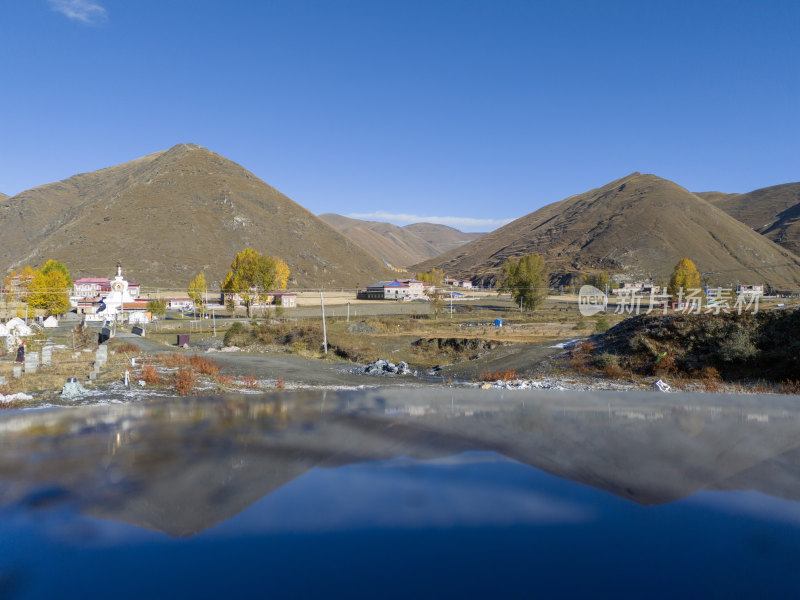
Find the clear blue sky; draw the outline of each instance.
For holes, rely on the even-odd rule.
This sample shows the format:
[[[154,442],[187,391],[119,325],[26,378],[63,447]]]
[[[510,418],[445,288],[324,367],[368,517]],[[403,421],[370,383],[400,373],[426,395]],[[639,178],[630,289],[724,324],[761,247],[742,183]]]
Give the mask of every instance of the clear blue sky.
[[[368,0],[362,1],[46,0],[3,0],[0,4],[0,192],[10,193],[125,161],[183,142],[194,142],[234,160],[315,213],[384,213],[480,219],[510,219],[635,171],[654,173],[694,190],[744,191],[800,179],[800,1],[737,1],[507,1]],[[463,229],[489,230],[494,224],[451,221]]]

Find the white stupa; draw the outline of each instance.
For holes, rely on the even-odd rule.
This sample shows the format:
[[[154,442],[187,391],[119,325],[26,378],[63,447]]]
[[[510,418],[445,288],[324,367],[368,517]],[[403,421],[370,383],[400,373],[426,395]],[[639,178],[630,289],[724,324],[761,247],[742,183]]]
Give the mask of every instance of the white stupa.
[[[105,319],[109,320],[116,319],[122,316],[123,307],[125,303],[130,303],[134,302],[134,298],[130,294],[128,288],[130,283],[122,277],[121,264],[117,262],[117,274],[110,284],[111,292],[103,298],[102,302],[105,307],[103,312]]]

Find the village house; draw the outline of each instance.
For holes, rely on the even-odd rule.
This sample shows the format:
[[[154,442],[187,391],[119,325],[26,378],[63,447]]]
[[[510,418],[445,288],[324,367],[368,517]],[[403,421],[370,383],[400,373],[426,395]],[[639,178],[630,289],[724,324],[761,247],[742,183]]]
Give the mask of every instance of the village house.
[[[736,285],[736,295],[746,298],[754,298],[763,296],[764,291],[762,285]]]
[[[263,303],[255,300],[251,306],[256,307],[271,305],[281,306],[283,308],[292,308],[296,307],[297,294],[293,292],[279,291],[270,291],[263,295]],[[222,304],[232,301],[237,306],[243,305],[243,297],[238,293],[222,292]]]
[[[82,278],[73,282],[73,297],[87,299],[99,297],[112,291],[112,281],[107,278]],[[128,282],[128,295],[132,298],[138,298],[140,294],[140,284],[135,284]]]
[[[382,281],[366,287],[366,291],[358,293],[358,298],[380,300],[384,299],[395,300],[401,300],[410,297],[410,285],[397,281]]]
[[[297,294],[292,292],[271,292],[268,301],[271,304],[285,308],[292,308],[296,307]]]
[[[167,309],[178,310],[190,311],[194,310],[194,302],[190,298],[186,297],[175,297],[171,298],[165,298],[166,304]]]

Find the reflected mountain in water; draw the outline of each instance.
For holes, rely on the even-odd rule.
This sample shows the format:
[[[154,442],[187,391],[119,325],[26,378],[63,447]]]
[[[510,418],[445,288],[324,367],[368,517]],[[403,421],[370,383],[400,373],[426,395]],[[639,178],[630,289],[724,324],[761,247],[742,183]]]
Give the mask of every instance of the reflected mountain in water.
[[[0,420],[0,502],[7,507],[46,507],[69,501],[79,512],[180,536],[191,536],[224,521],[312,469],[334,469],[343,465],[405,457],[422,460],[446,457],[470,451],[492,451],[551,474],[606,491],[643,505],[664,504],[703,490],[752,490],[800,502],[800,414],[789,397],[583,393],[501,392],[478,390],[392,390],[375,392],[281,393],[259,397],[195,398],[190,400],[7,414]]]

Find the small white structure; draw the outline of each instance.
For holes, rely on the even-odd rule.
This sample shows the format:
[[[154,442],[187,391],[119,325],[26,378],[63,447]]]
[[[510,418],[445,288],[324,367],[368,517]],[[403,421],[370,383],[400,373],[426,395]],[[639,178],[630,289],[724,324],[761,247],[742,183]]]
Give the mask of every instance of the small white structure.
[[[189,298],[167,298],[166,300],[168,309],[174,309],[187,311],[194,310],[194,302]]]
[[[128,322],[133,325],[140,325],[147,324],[151,322],[151,313],[144,311],[132,311],[129,315]]]
[[[48,317],[43,321],[42,326],[46,328],[54,328],[58,327],[58,320],[52,315]]]
[[[107,320],[121,318],[125,303],[133,303],[134,299],[129,292],[129,282],[122,278],[121,266],[118,262],[117,267],[117,274],[111,284],[111,292],[103,298],[102,303],[105,307],[103,313],[103,317]]]
[[[9,334],[17,336],[30,336],[33,332],[31,328],[21,319],[16,316],[8,321],[5,325],[9,333]]]

